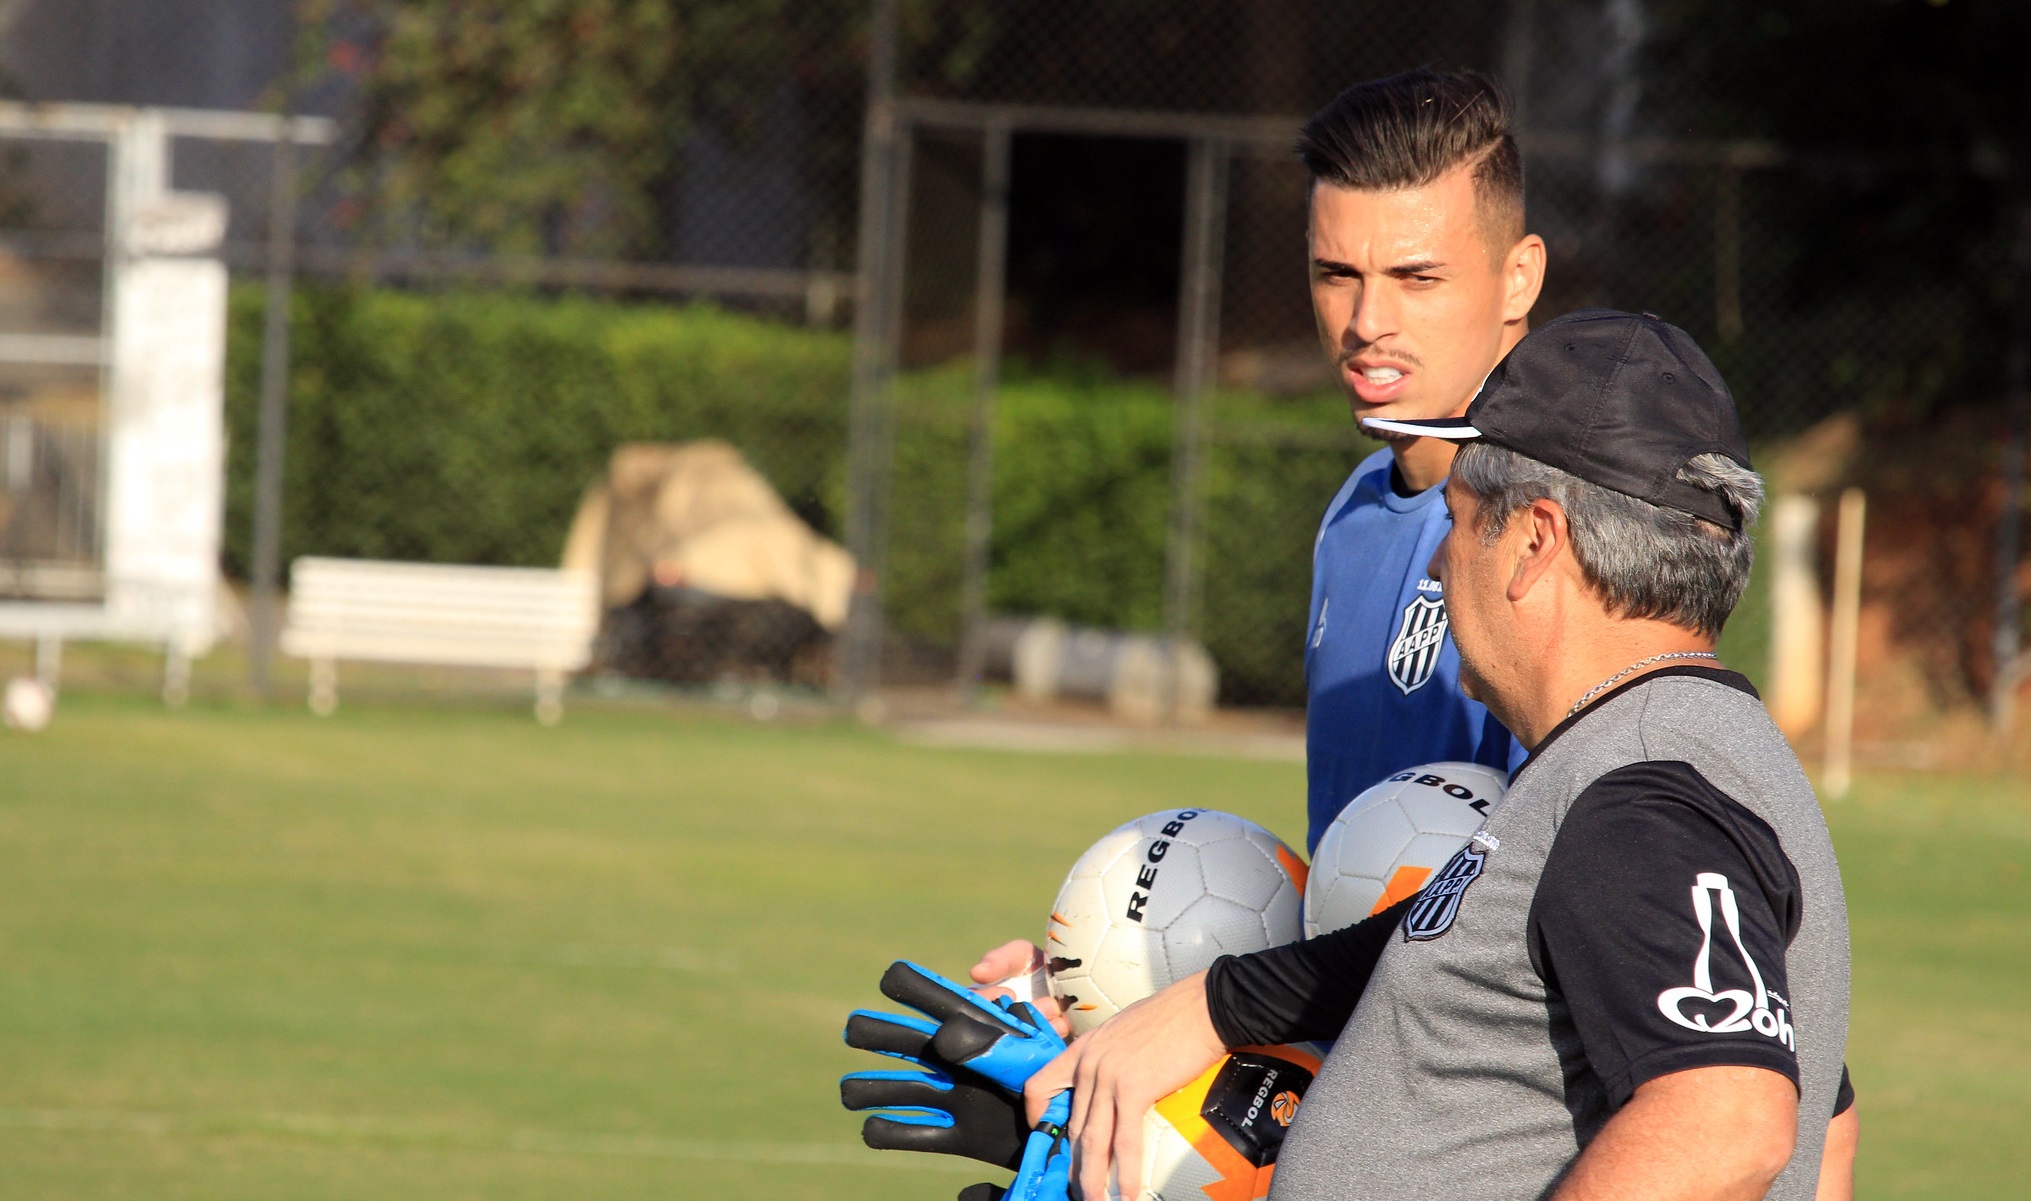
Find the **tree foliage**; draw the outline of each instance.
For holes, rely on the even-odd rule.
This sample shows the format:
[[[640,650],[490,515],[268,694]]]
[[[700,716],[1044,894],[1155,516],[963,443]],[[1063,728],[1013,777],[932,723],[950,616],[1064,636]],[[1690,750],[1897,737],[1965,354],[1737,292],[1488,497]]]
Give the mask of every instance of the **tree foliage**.
[[[512,253],[648,256],[661,251],[687,140],[708,129],[737,146],[760,136],[766,98],[790,89],[792,102],[810,109],[856,101],[861,88],[865,16],[859,6],[811,0],[347,0],[307,0],[304,15],[307,75],[347,82],[357,123],[347,182],[354,217],[377,240]]]

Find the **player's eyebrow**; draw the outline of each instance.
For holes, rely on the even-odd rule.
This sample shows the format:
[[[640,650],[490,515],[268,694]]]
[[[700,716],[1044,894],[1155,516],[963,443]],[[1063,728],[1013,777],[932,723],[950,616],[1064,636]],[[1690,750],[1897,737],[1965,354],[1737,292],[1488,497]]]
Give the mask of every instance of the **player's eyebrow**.
[[[1408,278],[1442,270],[1448,265],[1438,260],[1417,260],[1388,267],[1381,273],[1394,278]],[[1316,257],[1312,259],[1312,266],[1318,271],[1331,274],[1360,275],[1364,273],[1353,265],[1329,259]]]

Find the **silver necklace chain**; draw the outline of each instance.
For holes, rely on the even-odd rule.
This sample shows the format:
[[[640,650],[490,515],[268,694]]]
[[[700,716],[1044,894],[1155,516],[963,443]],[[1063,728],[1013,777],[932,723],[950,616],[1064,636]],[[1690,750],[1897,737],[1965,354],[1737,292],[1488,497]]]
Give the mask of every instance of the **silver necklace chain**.
[[[1588,690],[1565,714],[1569,718],[1577,714],[1593,700],[1598,694],[1642,667],[1662,661],[1681,659],[1706,659],[1719,660],[1714,652],[1681,651],[1657,654],[1634,662]]]

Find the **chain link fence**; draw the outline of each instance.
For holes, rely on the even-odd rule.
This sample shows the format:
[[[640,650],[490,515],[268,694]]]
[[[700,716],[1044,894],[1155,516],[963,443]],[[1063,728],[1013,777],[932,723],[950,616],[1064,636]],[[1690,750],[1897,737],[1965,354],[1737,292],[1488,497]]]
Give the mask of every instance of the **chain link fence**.
[[[5,520],[0,523],[0,556],[4,556],[6,585],[13,594],[72,600],[96,595],[101,552],[99,403],[101,368],[91,347],[99,332],[105,286],[98,259],[104,235],[107,158],[102,144],[0,138],[0,220],[8,229],[0,248],[0,322],[0,464],[4,464]]]
[[[2022,500],[2005,486],[2010,433],[2002,366],[2008,339],[1993,301],[1954,272],[1907,268],[1923,254],[1925,211],[1944,191],[2008,201],[1999,170],[1697,133],[1723,105],[1675,55],[1697,35],[1633,4],[1521,0],[1493,18],[1484,8],[1346,12],[1307,5],[1028,4],[905,10],[894,111],[906,236],[882,248],[902,280],[895,328],[863,327],[893,340],[902,378],[980,353],[968,330],[985,293],[969,243],[993,202],[980,162],[997,137],[1014,141],[1001,372],[1039,377],[1000,389],[994,454],[1019,454],[1024,389],[1092,367],[1172,387],[1168,419],[1127,387],[1107,396],[1064,384],[1083,425],[1045,440],[1065,457],[1047,472],[1063,485],[1046,588],[1031,579],[1026,526],[1006,519],[1001,494],[1025,469],[995,459],[993,498],[984,609],[1197,639],[1212,653],[1223,704],[1297,706],[1311,539],[1325,501],[1372,445],[1349,428],[1311,329],[1304,282],[1304,175],[1290,151],[1298,119],[1350,82],[1424,63],[1476,65],[1511,80],[1530,180],[1529,223],[1551,250],[1540,317],[1594,304],[1656,312],[1693,332],[1727,374],[1776,487],[1830,500],[1850,485],[1874,492],[1864,580],[1863,687],[1948,709],[2004,690],[2020,591]],[[966,658],[957,497],[964,449],[950,433],[968,378],[953,370],[942,419],[900,383],[892,437],[904,447],[944,420],[943,450],[862,485],[925,501],[926,511],[890,519],[913,553],[882,562],[885,612],[929,677]],[[1146,414],[1147,428],[1103,479],[1076,471],[1095,425]],[[1760,676],[1772,633],[1760,583],[1730,637],[1732,655]],[[1217,266],[1193,279],[1193,204],[1211,203],[1222,226]],[[1194,154],[1217,157],[1217,194],[1193,197]],[[1082,552],[1083,523],[1106,525],[1107,555]],[[1834,560],[1830,516],[1817,558],[1825,580]],[[888,661],[886,679],[911,678],[903,661]]]
[[[697,31],[656,96],[674,132],[649,161],[601,176],[604,128],[576,130],[554,155],[587,183],[541,194],[468,189],[461,210],[433,207],[415,165],[428,125],[383,68],[415,32],[372,5],[333,4],[309,37],[317,62],[297,90],[342,113],[335,145],[293,161],[286,423],[274,553],[280,569],[304,555],[594,570],[605,615],[593,675],[735,690],[969,685],[1011,667],[1005,616],[1203,644],[1224,706],[1298,706],[1312,539],[1324,504],[1372,445],[1351,428],[1311,325],[1304,258],[1305,176],[1290,149],[1299,121],[1347,84],[1421,64],[1489,69],[1514,92],[1529,178],[1529,222],[1551,251],[1540,318],[1589,304],[1652,310],[1692,331],[1726,372],[1777,485],[1826,498],[1854,483],[1872,489],[1864,663],[1911,662],[1931,701],[1951,706],[1997,693],[2007,589],[2023,502],[2005,486],[2004,335],[1992,297],[1943,271],[1896,272],[1923,252],[1926,212],[1884,198],[1949,191],[2002,195],[1980,164],[1897,163],[1728,136],[1698,73],[1673,58],[1698,14],[1617,0],[1403,6],[1200,0],[887,0],[729,8],[730,34]],[[0,547],[15,597],[91,596],[96,545],[101,365],[32,359],[23,340],[95,336],[103,310],[108,182],[102,145],[0,137],[1,321],[0,464],[10,504]],[[266,296],[278,248],[275,142],[175,137],[172,186],[226,197],[230,308],[225,570],[239,595],[262,575],[256,538],[264,365],[277,353]],[[779,565],[733,568],[705,535],[733,516],[775,527]],[[199,667],[200,685],[240,688],[242,652],[234,644]],[[1767,637],[1753,597],[1733,638],[1757,655]],[[510,143],[490,164],[506,181],[542,147]],[[1826,455],[1785,454],[1813,430]],[[464,170],[453,146],[431,170]]]

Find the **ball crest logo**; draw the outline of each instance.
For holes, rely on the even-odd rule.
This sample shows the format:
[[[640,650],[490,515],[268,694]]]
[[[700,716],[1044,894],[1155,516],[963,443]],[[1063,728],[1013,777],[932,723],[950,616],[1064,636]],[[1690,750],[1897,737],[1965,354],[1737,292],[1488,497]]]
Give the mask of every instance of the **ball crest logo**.
[[[1287,1130],[1320,1066],[1318,1059],[1298,1047],[1252,1047],[1236,1049],[1191,1083],[1153,1105],[1144,1122],[1145,1162],[1139,1189],[1120,1188],[1114,1196],[1122,1201],[1261,1201],[1267,1196]]]
[[[1289,1090],[1281,1092],[1271,1101],[1271,1117],[1281,1126],[1288,1127],[1296,1115],[1300,1099],[1298,1094]]]

